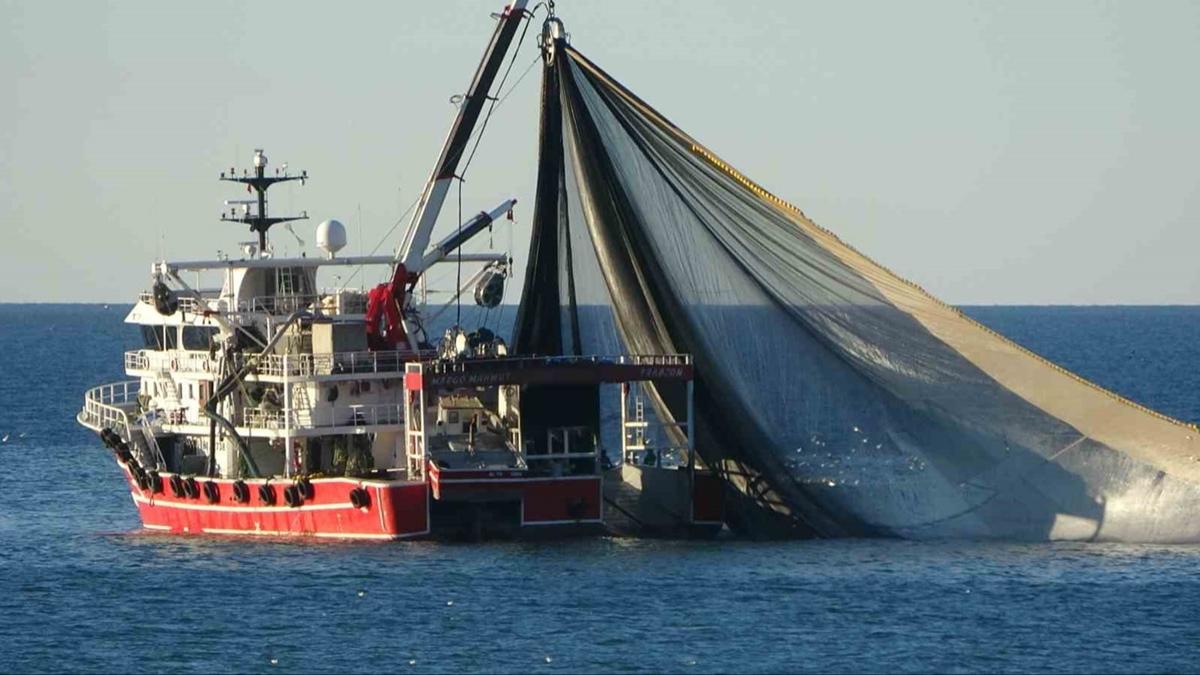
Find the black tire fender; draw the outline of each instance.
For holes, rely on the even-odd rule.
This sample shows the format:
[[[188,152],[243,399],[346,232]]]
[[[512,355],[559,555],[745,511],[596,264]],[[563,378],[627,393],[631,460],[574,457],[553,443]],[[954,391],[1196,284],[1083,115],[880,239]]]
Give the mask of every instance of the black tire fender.
[[[232,490],[234,501],[238,503],[244,504],[249,502],[250,498],[249,488],[245,482],[239,479],[232,484]]]
[[[361,487],[356,487],[350,491],[349,495],[350,503],[356,508],[362,509],[369,508],[371,501],[370,495],[368,491]]]
[[[291,507],[300,507],[303,503],[303,497],[299,489],[295,484],[286,488],[283,493],[285,503]]]

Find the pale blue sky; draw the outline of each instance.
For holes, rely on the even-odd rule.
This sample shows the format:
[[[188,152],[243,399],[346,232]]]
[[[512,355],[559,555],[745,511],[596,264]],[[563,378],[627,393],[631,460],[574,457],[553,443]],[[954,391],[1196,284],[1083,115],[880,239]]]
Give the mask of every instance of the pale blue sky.
[[[739,169],[876,259],[952,303],[1196,303],[1200,295],[1200,97],[1195,72],[1200,60],[1200,4],[1192,2],[687,2],[559,0],[558,7],[576,47]],[[498,1],[426,2],[0,2],[0,228],[0,301],[131,301],[146,284],[151,261],[161,253],[176,259],[206,258],[249,237],[242,228],[217,221],[222,199],[242,196],[214,179],[232,164],[247,167],[254,146],[311,174],[309,186],[276,188],[274,211],[307,209],[314,220],[296,229],[309,243],[317,220],[334,216],[349,224],[351,253],[374,245],[419,191],[453,115],[448,98],[464,89],[490,32]],[[497,113],[464,189],[464,209],[475,212],[512,194],[521,200],[515,243],[521,264],[532,210],[538,78],[536,68]],[[535,59],[531,30],[513,77]],[[295,253],[295,243],[281,230],[275,242]]]

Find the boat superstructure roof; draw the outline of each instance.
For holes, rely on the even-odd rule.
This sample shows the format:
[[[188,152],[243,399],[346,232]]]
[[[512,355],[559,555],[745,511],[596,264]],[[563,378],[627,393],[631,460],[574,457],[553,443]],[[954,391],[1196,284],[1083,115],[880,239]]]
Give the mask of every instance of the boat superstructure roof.
[[[277,271],[302,272],[316,282],[316,273],[321,268],[337,268],[373,266],[393,269],[397,262],[391,255],[369,256],[321,257],[274,257],[270,256],[181,261],[158,261],[153,264],[152,273],[155,277],[168,278],[188,290],[179,292],[178,301],[185,311],[166,316],[155,310],[152,291],[144,291],[125,319],[127,323],[142,325],[209,325],[207,312],[219,312],[225,315],[264,313],[283,316],[293,310],[307,307],[315,313],[346,318],[364,318],[366,295],[364,290],[344,287],[324,289],[314,285],[306,294],[293,297],[284,296],[260,297],[261,288],[244,287],[244,279]],[[493,266],[508,264],[506,253],[457,253],[434,260],[432,264],[482,263],[485,271]],[[183,274],[220,274],[225,279],[215,288],[194,287],[184,282]],[[343,307],[347,297],[354,308]],[[324,301],[335,302],[333,307],[322,306]],[[470,279],[477,279],[481,272],[476,272]]]
[[[354,256],[323,258],[302,256],[281,258],[271,257],[243,258],[220,258],[212,260],[178,261],[160,261],[155,263],[152,272],[159,273],[171,273],[222,270],[288,268],[315,268],[331,266],[386,265],[397,265],[396,257],[390,256]],[[446,257],[438,262],[503,262],[507,257],[502,253],[465,253]]]

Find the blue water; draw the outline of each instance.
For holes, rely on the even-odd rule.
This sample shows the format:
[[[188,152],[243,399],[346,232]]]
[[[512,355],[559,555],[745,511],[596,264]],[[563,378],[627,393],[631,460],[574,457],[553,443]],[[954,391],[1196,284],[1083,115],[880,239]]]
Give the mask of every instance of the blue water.
[[[0,436],[10,435],[0,446],[0,672],[141,672],[620,671],[643,672],[911,671],[1200,672],[1200,547],[1062,544],[924,543],[893,541],[739,542],[664,542],[603,539],[536,544],[343,544],[188,538],[143,534],[128,493],[109,454],[72,420],[87,387],[123,378],[120,353],[137,342],[122,322],[124,307],[0,305]],[[1101,308],[969,308],[975,317],[1090,379],[1173,416],[1200,422],[1200,307]]]

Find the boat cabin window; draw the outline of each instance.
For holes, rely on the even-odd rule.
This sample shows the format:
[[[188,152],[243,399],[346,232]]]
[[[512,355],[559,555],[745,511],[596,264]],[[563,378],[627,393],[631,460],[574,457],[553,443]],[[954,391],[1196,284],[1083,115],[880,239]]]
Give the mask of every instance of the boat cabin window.
[[[202,326],[183,326],[183,348],[189,350],[209,350],[211,341],[217,334],[218,330],[216,327]]]
[[[144,343],[147,349],[156,350],[175,349],[177,346],[177,327],[173,326],[164,326],[142,325],[141,330]]]

